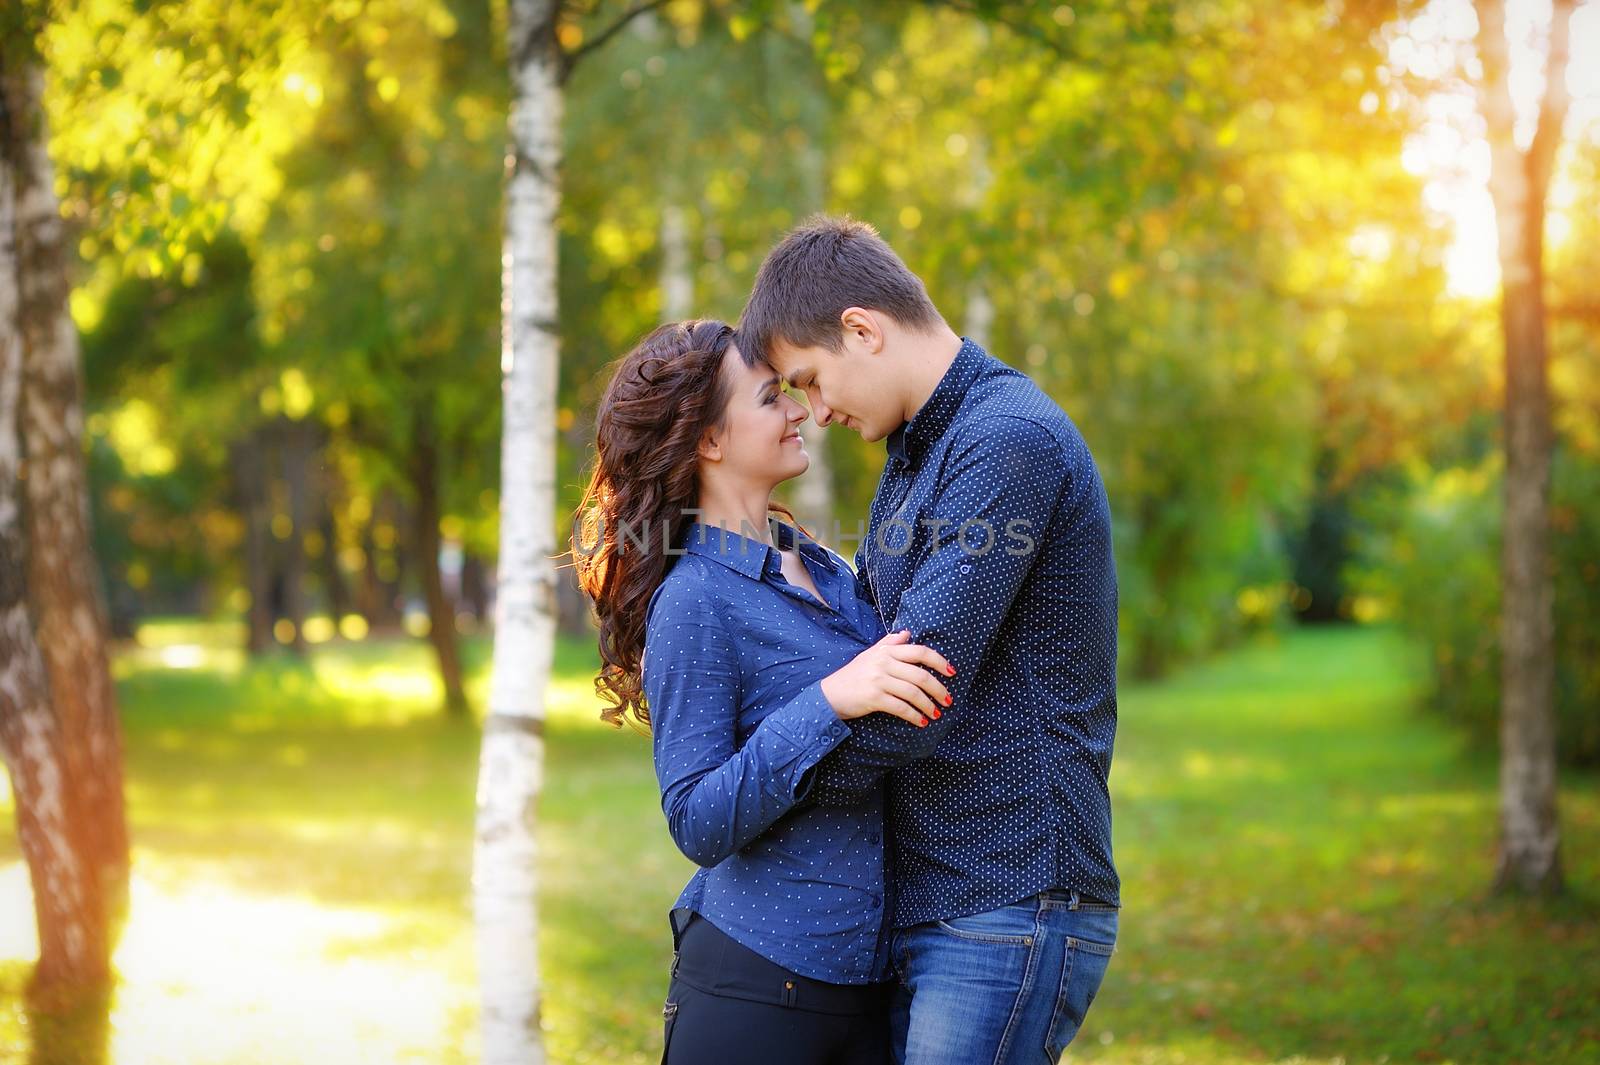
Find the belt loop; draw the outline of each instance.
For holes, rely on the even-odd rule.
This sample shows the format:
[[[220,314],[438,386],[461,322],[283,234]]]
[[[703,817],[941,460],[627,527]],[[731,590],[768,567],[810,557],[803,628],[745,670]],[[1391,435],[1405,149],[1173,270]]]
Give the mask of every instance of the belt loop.
[[[1074,911],[1078,909],[1080,904],[1080,896],[1078,891],[1075,888],[1071,893],[1069,909]]]
[[[793,980],[786,980],[784,984],[784,988],[780,997],[781,1004],[786,1007],[795,1007],[797,999],[797,989]]]
[[[669,976],[674,977],[677,975],[679,966],[680,956],[680,951],[674,949]]]

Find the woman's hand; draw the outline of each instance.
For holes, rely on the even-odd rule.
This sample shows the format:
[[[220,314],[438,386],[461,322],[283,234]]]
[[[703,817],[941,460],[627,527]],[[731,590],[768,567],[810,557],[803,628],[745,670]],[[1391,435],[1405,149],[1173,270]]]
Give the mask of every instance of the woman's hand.
[[[937,652],[925,646],[909,643],[910,630],[901,630],[890,634],[859,654],[849,663],[821,681],[822,692],[840,719],[849,720],[877,712],[893,714],[919,727],[926,727],[928,717],[937,719],[953,700],[946,688],[929,670],[948,676],[954,676],[955,669]]]

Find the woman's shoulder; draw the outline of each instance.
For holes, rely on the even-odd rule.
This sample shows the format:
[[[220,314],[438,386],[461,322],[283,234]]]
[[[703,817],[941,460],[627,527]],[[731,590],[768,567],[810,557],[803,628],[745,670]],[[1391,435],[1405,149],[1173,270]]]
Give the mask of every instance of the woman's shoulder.
[[[720,613],[721,603],[711,567],[704,560],[693,554],[687,554],[678,558],[651,596],[646,611],[646,631],[661,625],[692,619],[714,618]]]

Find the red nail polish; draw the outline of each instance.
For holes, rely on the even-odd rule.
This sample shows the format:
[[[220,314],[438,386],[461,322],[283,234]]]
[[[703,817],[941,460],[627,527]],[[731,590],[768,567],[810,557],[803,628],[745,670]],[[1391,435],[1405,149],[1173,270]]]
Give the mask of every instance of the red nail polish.
[[[956,670],[954,666],[947,666],[947,675],[953,676],[956,674]]]
[[[953,696],[947,694],[944,700],[944,703],[947,707],[953,703]]]
[[[927,719],[922,719],[917,722],[917,727],[922,728],[926,727],[927,723]]]
[[[930,712],[933,719],[937,720],[942,716],[940,710],[934,709]]]

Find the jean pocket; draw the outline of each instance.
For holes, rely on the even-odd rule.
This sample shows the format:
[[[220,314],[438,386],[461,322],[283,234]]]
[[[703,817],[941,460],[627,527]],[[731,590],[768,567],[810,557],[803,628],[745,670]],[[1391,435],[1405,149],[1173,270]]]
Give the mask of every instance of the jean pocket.
[[[1078,1033],[1108,968],[1114,945],[1077,938],[1068,937],[1065,946],[1063,963],[1054,1012],[1047,1034],[1045,1050],[1049,1060],[1055,1063]]]
[[[1032,946],[1038,933],[1038,906],[1030,900],[979,913],[935,921],[938,928],[948,934],[971,941],[1016,946]]]

